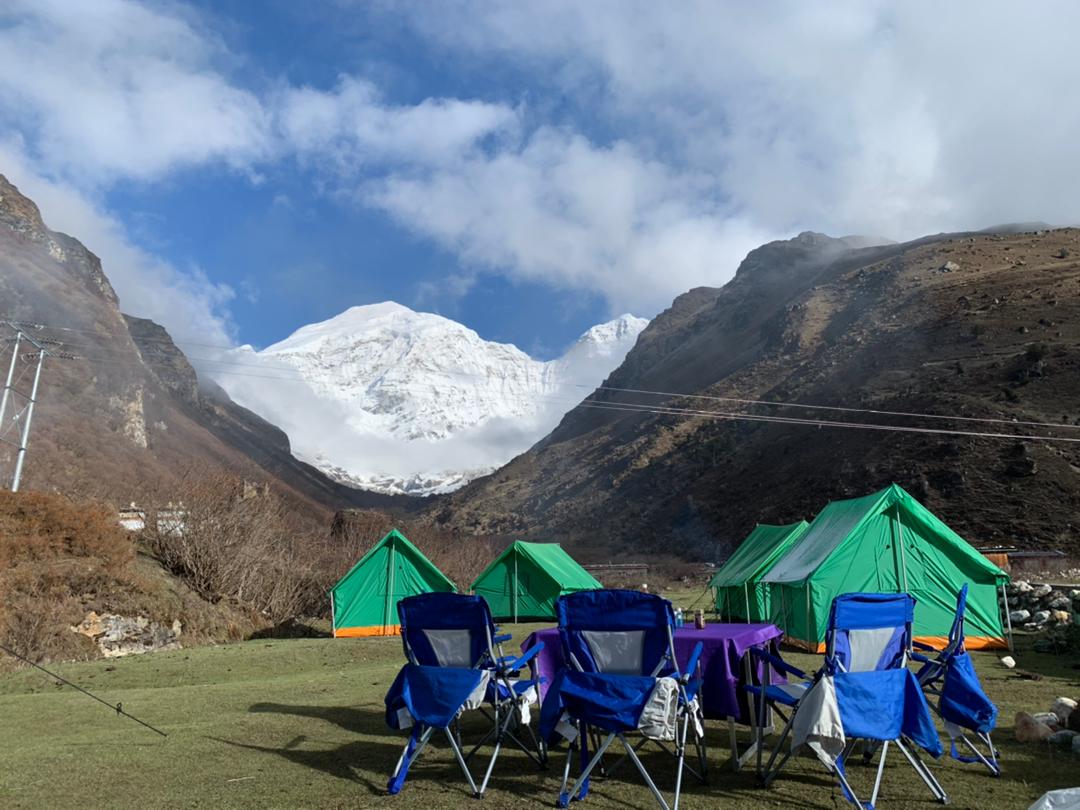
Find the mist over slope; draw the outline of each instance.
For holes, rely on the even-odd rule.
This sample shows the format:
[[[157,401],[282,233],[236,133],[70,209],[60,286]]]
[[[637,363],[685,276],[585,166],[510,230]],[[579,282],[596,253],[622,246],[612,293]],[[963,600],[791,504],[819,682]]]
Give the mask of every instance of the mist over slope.
[[[1074,443],[974,437],[951,432],[1031,433],[1080,438],[1080,428],[1043,429],[1013,424],[1017,421],[1080,424],[1080,231],[1017,227],[990,232],[933,236],[903,244],[875,246],[808,233],[752,250],[727,286],[689,290],[651,322],[623,363],[590,400],[567,415],[547,439],[503,468],[455,493],[431,511],[431,520],[463,530],[545,537],[617,551],[664,552],[712,558],[738,543],[757,522],[783,522],[812,517],[828,500],[864,494],[895,481],[908,489],[972,542],[1078,549],[1080,542],[1075,516],[1080,505],[1080,446]],[[724,415],[780,416],[941,430],[945,433],[915,433],[736,420]],[[748,404],[740,399],[998,420],[990,423]],[[666,407],[697,411],[691,414],[645,412]]]

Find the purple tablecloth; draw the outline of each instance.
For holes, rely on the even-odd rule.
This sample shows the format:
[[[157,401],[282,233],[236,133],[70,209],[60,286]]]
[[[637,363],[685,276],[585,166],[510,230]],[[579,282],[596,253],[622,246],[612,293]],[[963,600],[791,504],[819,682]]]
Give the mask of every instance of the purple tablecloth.
[[[773,624],[757,623],[753,624],[710,624],[700,631],[689,625],[675,630],[675,651],[680,663],[687,661],[696,643],[702,642],[703,650],[700,662],[703,679],[701,694],[705,718],[718,719],[733,717],[742,723],[746,717],[747,702],[745,693],[739,688],[745,679],[744,655],[752,647],[765,648],[777,652],[782,631]],[[523,652],[529,650],[540,640],[546,645],[534,660],[533,675],[547,679],[541,686],[541,697],[546,692],[546,688],[565,661],[557,628],[547,628],[531,634],[522,645]]]

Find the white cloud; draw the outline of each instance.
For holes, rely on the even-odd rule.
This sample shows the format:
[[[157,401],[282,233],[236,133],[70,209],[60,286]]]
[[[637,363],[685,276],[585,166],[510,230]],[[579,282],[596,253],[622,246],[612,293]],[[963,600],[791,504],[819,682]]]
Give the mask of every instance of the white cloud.
[[[600,291],[614,311],[653,311],[690,286],[724,281],[747,251],[768,239],[769,233],[709,200],[710,179],[706,175],[675,171],[658,162],[646,160],[624,142],[600,149],[579,136],[548,128],[539,130],[521,149],[504,149],[492,155],[477,151],[457,161],[393,175],[362,187],[362,198],[391,212],[401,223],[431,237],[470,263],[532,281],[539,281],[565,288]]]
[[[277,122],[285,148],[324,160],[329,157],[334,160],[336,170],[353,176],[363,168],[370,169],[384,163],[445,163],[456,159],[488,136],[513,130],[518,122],[515,111],[503,105],[470,100],[428,98],[415,105],[397,105],[386,103],[373,83],[344,75],[332,91],[322,91],[311,87],[289,88],[275,100]]]
[[[10,124],[17,122],[29,132],[32,156],[45,171],[90,185],[122,178],[154,179],[178,168],[215,160],[241,167],[267,151],[267,121],[257,97],[231,84],[215,64],[224,54],[222,47],[180,14],[121,0],[99,0],[89,3],[54,0],[10,0],[0,12],[0,113]]]

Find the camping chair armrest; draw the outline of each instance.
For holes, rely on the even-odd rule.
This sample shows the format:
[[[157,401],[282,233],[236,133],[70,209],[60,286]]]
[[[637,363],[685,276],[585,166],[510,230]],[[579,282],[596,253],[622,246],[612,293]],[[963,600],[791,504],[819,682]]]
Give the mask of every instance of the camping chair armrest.
[[[921,653],[912,652],[910,655],[911,660],[921,662],[927,664],[936,664],[937,661],[926,656],[919,654]]]
[[[507,664],[502,666],[503,671],[508,672],[517,671],[523,668],[534,658],[535,658],[544,647],[544,642],[539,642],[532,647],[521,656]]]
[[[512,640],[512,634],[503,634],[494,636],[493,643],[497,644],[501,644]]]
[[[916,640],[912,640],[912,644],[913,648],[914,648],[929,652],[939,652],[936,648],[931,645]]]
[[[685,683],[689,681],[696,670],[698,666],[699,660],[704,648],[703,643],[699,641],[694,647],[681,680]]]
[[[753,656],[760,658],[768,662],[774,670],[787,674],[791,674],[803,680],[808,680],[809,676],[803,671],[789,664],[779,657],[765,650],[755,647],[750,647],[748,653]]]

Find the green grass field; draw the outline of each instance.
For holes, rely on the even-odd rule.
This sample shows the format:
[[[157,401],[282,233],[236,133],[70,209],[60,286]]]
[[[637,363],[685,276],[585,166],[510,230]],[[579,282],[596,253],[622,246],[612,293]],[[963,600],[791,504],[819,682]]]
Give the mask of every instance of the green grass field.
[[[399,639],[304,639],[252,641],[123,659],[55,666],[58,672],[168,732],[165,740],[36,671],[24,670],[0,677],[0,808],[289,808],[407,807],[428,810],[467,806],[472,800],[446,746],[425,752],[399,796],[385,796],[385,782],[405,738],[384,725],[382,699],[403,658]],[[988,653],[975,656],[985,687],[1002,709],[997,738],[1004,760],[1004,777],[996,780],[980,769],[944,758],[932,766],[957,807],[1024,808],[1045,790],[1080,784],[1080,758],[1042,746],[1021,746],[1012,740],[1013,715],[1019,710],[1044,711],[1056,696],[1080,694],[1078,661],[1031,652],[1024,647],[1016,654],[1021,668],[1043,674],[1042,681],[1017,680]],[[769,792],[756,788],[752,771],[734,772],[728,763],[727,726],[709,722],[710,784],[687,780],[682,806],[839,808],[846,805],[831,780],[813,760],[799,758]],[[484,803],[488,807],[552,807],[563,755],[558,752],[547,772],[538,771],[524,756],[508,750],[501,758]],[[654,807],[653,800],[630,767],[609,780],[596,781],[586,808]],[[902,759],[890,757],[880,800],[883,807],[931,807],[930,795]],[[662,788],[670,786],[673,772],[667,760],[651,760]],[[872,771],[852,765],[854,785],[867,785]],[[515,645],[536,626],[514,626]],[[810,656],[791,656],[811,666]]]

